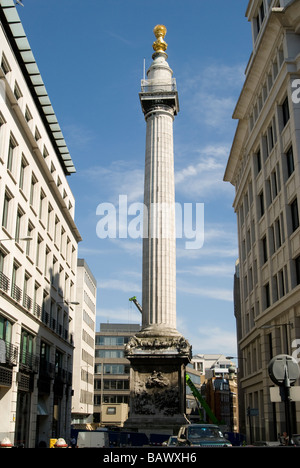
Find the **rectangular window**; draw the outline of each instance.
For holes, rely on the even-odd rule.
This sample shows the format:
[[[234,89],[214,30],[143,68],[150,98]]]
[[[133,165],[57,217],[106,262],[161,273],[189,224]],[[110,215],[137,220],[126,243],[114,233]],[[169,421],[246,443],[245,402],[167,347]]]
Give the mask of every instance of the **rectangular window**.
[[[281,228],[280,225],[280,219],[278,218],[275,222],[275,245],[276,251],[282,244]]]
[[[7,169],[11,172],[13,172],[14,153],[14,151],[17,145],[13,139],[14,138],[10,138],[9,145],[7,163]]]
[[[11,70],[10,66],[8,62],[4,53],[2,55],[1,67],[4,73],[5,74],[9,73]]]
[[[298,256],[295,260],[296,279],[296,284],[299,285],[300,283],[300,256]]]
[[[15,82],[14,93],[16,99],[18,100],[22,97],[22,93],[19,86],[17,82]]]
[[[8,192],[5,193],[4,201],[2,219],[2,226],[7,229],[8,229],[9,221],[9,208],[10,202],[12,198]]]
[[[288,179],[291,176],[294,171],[294,163],[293,150],[292,145],[288,150],[286,154],[287,170]]]
[[[21,221],[23,214],[23,213],[20,208],[18,208],[16,220],[15,238],[15,239],[18,243],[20,237],[21,231]]]
[[[276,170],[274,170],[271,175],[272,191],[272,196],[273,200],[278,194],[278,192],[277,177]]]
[[[256,158],[257,170],[257,175],[261,170],[262,166],[261,165],[261,154],[260,149],[256,154]]]
[[[262,217],[265,211],[264,202],[264,197],[263,192],[261,192],[258,197],[259,197],[259,201],[260,213],[260,217]]]
[[[33,207],[35,200],[35,190],[37,182],[37,180],[34,175],[32,175],[30,191],[30,205],[32,205]]]
[[[265,300],[265,308],[271,307],[270,306],[270,290],[269,283],[268,283],[264,286]]]
[[[289,109],[288,98],[287,96],[283,102],[282,107],[283,127],[284,126],[285,128],[285,126],[289,120],[290,116]]]
[[[267,240],[266,235],[262,240],[262,246],[263,260],[263,264],[266,263],[266,262],[268,258],[267,244]]]
[[[290,204],[291,210],[291,214],[292,228],[292,232],[294,232],[299,226],[299,218],[298,207],[297,198]]]

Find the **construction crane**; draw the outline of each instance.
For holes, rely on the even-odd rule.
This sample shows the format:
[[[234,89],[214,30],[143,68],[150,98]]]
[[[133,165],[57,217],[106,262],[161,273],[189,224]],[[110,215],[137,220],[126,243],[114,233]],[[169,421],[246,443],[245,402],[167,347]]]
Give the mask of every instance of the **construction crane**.
[[[134,302],[134,304],[135,304],[137,308],[140,312],[142,315],[142,307],[139,303],[136,298],[136,296],[132,296],[134,297],[129,298],[129,301]]]
[[[192,381],[189,375],[187,373],[186,376],[186,382],[189,387],[190,388],[197,403],[198,409],[200,416],[202,416],[199,409],[199,403],[201,406],[205,411],[208,417],[214,425],[215,424],[220,425],[220,423],[214,414],[204,398],[202,396]]]

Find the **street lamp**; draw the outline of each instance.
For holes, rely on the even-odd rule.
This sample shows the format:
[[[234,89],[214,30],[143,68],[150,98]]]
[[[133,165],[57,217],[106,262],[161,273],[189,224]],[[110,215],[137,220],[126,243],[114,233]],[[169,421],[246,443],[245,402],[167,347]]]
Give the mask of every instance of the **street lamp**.
[[[76,301],[71,301],[63,300],[65,301],[61,301],[57,302],[57,304],[61,304],[72,305],[79,305],[80,303]]]
[[[9,241],[18,241],[22,240],[27,241],[32,240],[32,237],[28,236],[25,237],[11,238],[0,239],[0,242]]]

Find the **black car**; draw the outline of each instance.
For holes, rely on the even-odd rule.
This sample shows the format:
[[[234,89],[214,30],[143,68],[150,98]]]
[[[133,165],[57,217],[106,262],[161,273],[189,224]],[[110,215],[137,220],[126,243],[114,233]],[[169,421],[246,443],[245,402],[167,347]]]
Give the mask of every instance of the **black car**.
[[[228,447],[233,446],[224,436],[220,429],[217,425],[209,424],[188,424],[181,427],[178,433],[177,440],[177,446],[192,446],[211,447],[215,446],[224,447]]]

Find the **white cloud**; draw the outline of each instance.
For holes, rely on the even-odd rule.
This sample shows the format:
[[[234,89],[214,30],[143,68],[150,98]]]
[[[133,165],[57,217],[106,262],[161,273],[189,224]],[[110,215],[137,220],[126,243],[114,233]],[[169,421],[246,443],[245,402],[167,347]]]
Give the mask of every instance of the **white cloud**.
[[[185,275],[187,274],[195,276],[210,277],[210,276],[217,277],[228,277],[233,278],[234,272],[234,266],[231,262],[227,264],[211,264],[199,266],[194,266],[187,269],[177,269],[177,275]]]
[[[121,291],[126,292],[131,291],[140,292],[141,288],[140,284],[123,280],[114,279],[102,280],[101,279],[97,281],[97,282],[101,290],[106,289]]]
[[[187,195],[192,199],[196,197],[201,197],[204,199],[208,197],[215,196],[221,193],[226,193],[231,196],[233,189],[231,185],[223,181],[226,163],[227,158],[230,150],[230,146],[223,143],[216,145],[207,145],[202,148],[192,149],[185,148],[180,151],[189,153],[189,157],[181,157],[179,163],[181,167],[176,167],[175,177],[176,191],[177,195],[182,194]],[[182,161],[186,160],[191,161],[187,166],[183,166]]]
[[[190,125],[200,127],[211,129],[220,135],[228,136],[228,132],[233,130],[236,123],[232,120],[232,116],[244,79],[244,64],[236,64],[231,66],[218,62],[204,64],[190,64],[183,73],[185,75],[178,78],[181,83],[181,98],[185,115],[185,120],[190,121]]]
[[[211,325],[206,327],[199,327],[195,333],[191,335],[190,339],[193,344],[193,355],[200,352],[205,354],[208,353],[221,353],[225,355],[236,355],[236,346],[237,340],[235,331],[227,330],[223,328],[217,327],[212,327]]]
[[[105,202],[109,201],[114,202],[117,204],[119,195],[126,195],[129,203],[143,200],[144,180],[144,170],[143,166],[140,168],[136,167],[135,161],[116,160],[111,162],[111,164],[106,166],[94,166],[82,171],[82,173],[90,183],[96,182],[98,184],[101,180],[101,185],[98,186],[99,194],[99,202]],[[100,199],[104,192],[105,193],[105,199]]]
[[[121,308],[99,308],[96,315],[97,323],[97,329],[99,323],[111,322],[120,323],[141,323],[141,315],[139,311],[135,307]]]
[[[216,300],[232,302],[233,300],[233,293],[232,289],[219,288],[215,287],[202,287],[192,286],[190,282],[187,284],[182,281],[177,281],[177,291],[181,293],[185,293],[191,295],[195,295],[200,297],[214,299]]]

